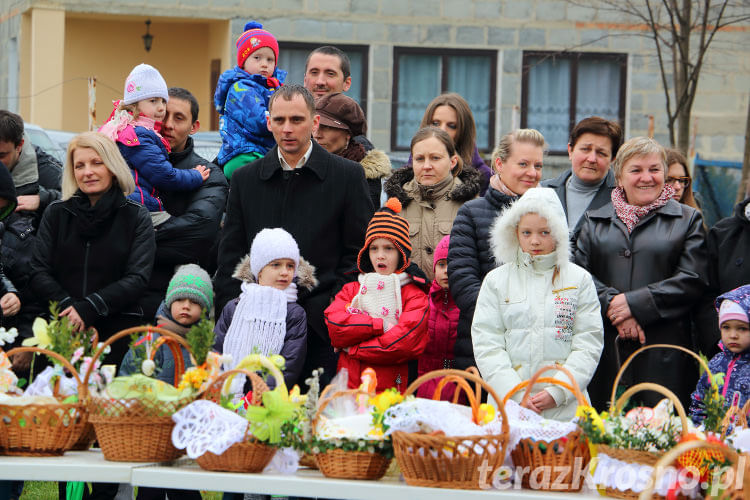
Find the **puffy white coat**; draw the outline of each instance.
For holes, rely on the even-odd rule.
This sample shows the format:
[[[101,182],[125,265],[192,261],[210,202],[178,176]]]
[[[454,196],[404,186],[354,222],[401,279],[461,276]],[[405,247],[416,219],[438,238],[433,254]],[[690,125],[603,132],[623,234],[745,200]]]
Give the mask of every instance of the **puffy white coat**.
[[[599,361],[603,344],[603,328],[598,297],[591,275],[585,270],[569,261],[568,229],[563,209],[554,191],[548,188],[534,188],[529,190],[496,220],[491,233],[491,243],[496,260],[506,263],[487,274],[480,290],[472,325],[472,340],[477,364],[482,376],[502,398],[521,381],[529,379],[541,366],[558,363],[572,372],[583,391],[588,386]],[[518,222],[525,213],[536,213],[548,220],[552,235],[557,241],[556,251],[551,254],[533,257],[521,250],[516,233]],[[574,417],[577,403],[572,393],[553,384],[536,384],[531,393],[547,390],[558,406],[543,412],[543,417],[569,421]],[[544,374],[566,382],[568,377],[558,370]],[[523,389],[511,397],[518,402],[522,401]],[[553,275],[557,266],[559,271],[553,283]]]

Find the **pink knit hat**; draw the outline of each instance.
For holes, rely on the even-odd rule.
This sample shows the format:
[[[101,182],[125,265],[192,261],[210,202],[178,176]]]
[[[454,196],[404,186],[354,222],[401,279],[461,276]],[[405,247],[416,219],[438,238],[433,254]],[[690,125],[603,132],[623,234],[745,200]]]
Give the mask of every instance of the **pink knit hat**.
[[[450,239],[450,235],[445,235],[440,241],[436,247],[434,251],[434,255],[433,272],[435,271],[435,266],[439,260],[448,258],[449,245]]]
[[[721,304],[719,311],[719,325],[721,325],[725,322],[731,320],[738,320],[746,323],[750,323],[747,313],[744,310],[738,303],[728,299],[725,299]]]

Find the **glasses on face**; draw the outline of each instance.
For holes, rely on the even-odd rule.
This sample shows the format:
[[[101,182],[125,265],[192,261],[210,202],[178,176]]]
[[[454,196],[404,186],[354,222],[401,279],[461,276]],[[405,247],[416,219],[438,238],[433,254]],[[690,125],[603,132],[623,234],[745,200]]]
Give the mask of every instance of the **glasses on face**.
[[[680,183],[683,187],[687,187],[690,183],[691,181],[690,177],[684,176],[686,177],[668,177],[666,181],[669,184]]]

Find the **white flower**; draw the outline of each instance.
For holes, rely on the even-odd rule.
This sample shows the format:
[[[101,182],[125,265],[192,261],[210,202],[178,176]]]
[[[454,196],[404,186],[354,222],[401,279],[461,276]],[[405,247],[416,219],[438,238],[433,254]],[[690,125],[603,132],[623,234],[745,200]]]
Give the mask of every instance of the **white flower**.
[[[84,351],[83,347],[78,347],[74,352],[70,360],[71,364],[75,364],[82,356],[84,352]]]
[[[7,330],[3,327],[0,327],[0,346],[13,343],[18,334],[18,330],[14,327]]]

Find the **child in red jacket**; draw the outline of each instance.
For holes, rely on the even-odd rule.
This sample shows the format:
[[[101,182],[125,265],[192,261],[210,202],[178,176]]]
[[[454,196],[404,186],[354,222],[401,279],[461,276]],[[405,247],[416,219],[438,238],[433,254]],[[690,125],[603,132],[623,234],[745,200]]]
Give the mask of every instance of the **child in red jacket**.
[[[429,292],[428,342],[423,355],[418,359],[418,372],[419,376],[431,371],[453,367],[454,353],[454,346],[456,339],[459,310],[454,301],[449,288],[447,270],[447,261],[450,235],[447,235],[440,240],[434,251],[434,280]],[[428,381],[421,385],[417,392],[417,396],[431,399],[440,379],[436,378]],[[441,400],[452,400],[455,388],[455,384],[446,384],[441,393]]]
[[[401,205],[396,198],[390,198],[384,207],[375,213],[367,228],[365,243],[358,256],[359,280],[344,285],[324,314],[332,345],[339,352],[338,369],[348,369],[349,388],[359,387],[361,371],[371,366],[377,374],[377,392],[393,387],[403,392],[408,384],[408,362],[419,357],[424,350],[428,339],[427,328],[428,300],[426,294],[416,283],[425,284],[418,267],[410,265],[411,246],[408,221],[400,216]]]

